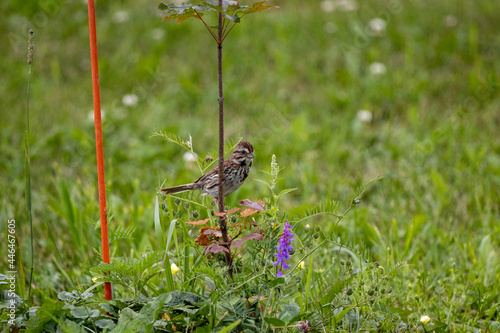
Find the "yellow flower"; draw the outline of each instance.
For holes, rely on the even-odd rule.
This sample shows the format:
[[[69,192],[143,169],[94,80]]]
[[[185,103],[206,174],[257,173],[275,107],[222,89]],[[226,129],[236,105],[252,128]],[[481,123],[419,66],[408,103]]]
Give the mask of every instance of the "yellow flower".
[[[179,270],[179,267],[174,263],[172,263],[171,266],[171,271],[172,275],[176,274]]]
[[[423,315],[420,319],[420,322],[423,324],[425,324],[429,322],[430,320],[430,316],[429,318],[426,314],[424,317]]]
[[[304,269],[305,265],[304,261],[302,261],[298,264],[298,268],[302,270]]]

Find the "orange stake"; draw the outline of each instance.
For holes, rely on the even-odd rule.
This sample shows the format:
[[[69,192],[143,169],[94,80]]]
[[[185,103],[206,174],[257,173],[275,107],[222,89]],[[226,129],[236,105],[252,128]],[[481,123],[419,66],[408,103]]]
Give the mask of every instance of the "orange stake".
[[[96,34],[95,11],[95,5],[94,0],[88,0],[89,33],[90,39],[91,64],[92,72],[93,95],[94,105],[94,116],[96,143],[98,182],[100,211],[102,250],[103,262],[108,263],[110,262],[107,218],[105,184],[105,178],[103,158],[103,146],[102,131],[101,114],[98,67],[97,41]],[[112,299],[111,283],[105,282],[104,286],[105,294],[105,299],[109,300]]]

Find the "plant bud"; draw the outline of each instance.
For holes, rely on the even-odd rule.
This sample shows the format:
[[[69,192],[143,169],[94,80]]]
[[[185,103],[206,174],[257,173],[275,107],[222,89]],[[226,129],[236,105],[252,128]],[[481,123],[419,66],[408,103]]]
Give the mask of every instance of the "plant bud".
[[[34,52],[34,46],[33,35],[33,31],[31,28],[29,32],[28,44],[27,63],[30,64],[33,62]]]

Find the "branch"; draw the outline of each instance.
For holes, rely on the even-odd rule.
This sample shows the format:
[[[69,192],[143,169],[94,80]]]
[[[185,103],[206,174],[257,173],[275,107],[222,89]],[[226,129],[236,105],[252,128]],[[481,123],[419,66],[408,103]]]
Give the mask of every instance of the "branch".
[[[218,39],[215,34],[206,23],[195,9],[193,9],[196,14],[198,17],[203,23],[209,32],[217,43],[219,43]]]

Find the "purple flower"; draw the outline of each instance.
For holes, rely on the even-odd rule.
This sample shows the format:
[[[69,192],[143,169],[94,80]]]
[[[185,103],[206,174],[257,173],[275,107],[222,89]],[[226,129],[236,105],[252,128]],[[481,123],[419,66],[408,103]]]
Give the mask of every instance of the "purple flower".
[[[304,320],[306,321],[301,321],[298,327],[301,332],[307,332],[311,329],[310,328],[308,325],[308,320]]]
[[[278,242],[277,248],[277,252],[274,254],[277,260],[274,264],[275,268],[280,265],[284,272],[289,268],[289,264],[286,262],[290,259],[290,254],[293,249],[292,242],[293,244],[293,234],[291,231],[292,227],[287,220],[284,226],[283,233],[281,237]],[[280,268],[278,268],[277,277],[284,276]]]

